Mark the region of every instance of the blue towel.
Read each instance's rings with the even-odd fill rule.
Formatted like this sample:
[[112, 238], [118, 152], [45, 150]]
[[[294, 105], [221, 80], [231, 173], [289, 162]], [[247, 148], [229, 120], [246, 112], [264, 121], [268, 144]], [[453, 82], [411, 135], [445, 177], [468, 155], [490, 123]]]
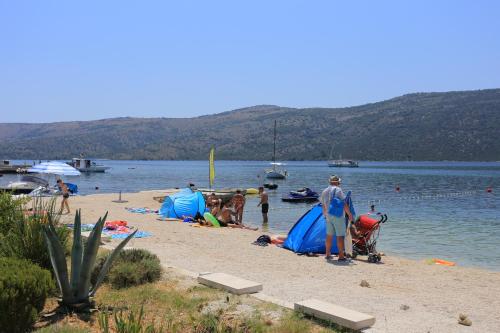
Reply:
[[[348, 192], [345, 199], [345, 203], [347, 203], [349, 207], [349, 209], [352, 215], [353, 221], [357, 220], [356, 219], [356, 214], [354, 206], [352, 200], [351, 195], [351, 191], [348, 191]], [[346, 223], [348, 222], [348, 218], [346, 216]]]
[[[143, 238], [152, 236], [152, 234], [148, 232], [142, 231], [138, 231], [134, 236], [133, 238]], [[112, 234], [111, 237], [113, 239], [123, 239], [127, 238], [130, 234], [124, 233], [122, 234]]]

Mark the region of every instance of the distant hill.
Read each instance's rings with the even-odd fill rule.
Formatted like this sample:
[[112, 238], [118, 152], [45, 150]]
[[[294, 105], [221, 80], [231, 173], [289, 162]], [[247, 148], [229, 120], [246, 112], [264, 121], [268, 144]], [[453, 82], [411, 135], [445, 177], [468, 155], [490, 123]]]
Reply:
[[332, 150], [334, 156], [366, 160], [480, 160], [500, 160], [500, 89], [485, 90], [438, 93], [415, 93], [380, 102], [353, 107], [339, 108], [289, 108], [270, 105], [262, 105], [194, 118], [125, 118], [40, 124], [0, 124], [0, 159], [65, 159], [80, 155], [116, 159], [206, 159], [210, 145], [215, 143], [218, 159], [247, 160], [270, 160], [272, 156], [273, 121], [278, 120], [277, 156], [281, 160], [326, 160]]

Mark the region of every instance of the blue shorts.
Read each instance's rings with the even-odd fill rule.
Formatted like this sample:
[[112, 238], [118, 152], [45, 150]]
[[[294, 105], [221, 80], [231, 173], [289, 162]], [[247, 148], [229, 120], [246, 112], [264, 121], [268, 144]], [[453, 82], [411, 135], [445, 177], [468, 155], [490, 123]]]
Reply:
[[331, 236], [335, 235], [339, 237], [345, 237], [346, 233], [346, 228], [344, 216], [338, 217], [328, 214], [326, 218], [326, 229], [327, 235]]

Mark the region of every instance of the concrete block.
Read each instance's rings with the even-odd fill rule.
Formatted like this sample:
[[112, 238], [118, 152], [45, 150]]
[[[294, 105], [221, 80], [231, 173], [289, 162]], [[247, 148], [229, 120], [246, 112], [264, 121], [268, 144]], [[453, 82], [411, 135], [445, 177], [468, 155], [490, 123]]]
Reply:
[[356, 311], [352, 310], [336, 305], [315, 299], [308, 299], [294, 304], [294, 308], [295, 310], [312, 316], [318, 318], [332, 322], [344, 327], [346, 327], [354, 330], [358, 330], [372, 326], [375, 322], [375, 317]]
[[262, 284], [247, 280], [223, 273], [211, 273], [198, 276], [197, 280], [200, 283], [207, 286], [224, 290], [238, 295], [254, 293], [261, 291], [263, 289]]

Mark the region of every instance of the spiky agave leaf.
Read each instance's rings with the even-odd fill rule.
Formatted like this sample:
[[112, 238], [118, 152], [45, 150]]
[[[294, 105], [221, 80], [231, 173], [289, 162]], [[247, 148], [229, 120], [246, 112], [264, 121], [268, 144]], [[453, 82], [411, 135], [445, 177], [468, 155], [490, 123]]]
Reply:
[[68, 277], [68, 273], [66, 263], [65, 252], [59, 240], [54, 227], [52, 224], [47, 224], [49, 225], [43, 226], [44, 234], [45, 235], [52, 263], [59, 285], [62, 295], [64, 303], [71, 303], [73, 298], [70, 286]]
[[81, 271], [78, 284], [77, 299], [83, 301], [87, 301], [89, 296], [90, 282], [91, 272], [95, 263], [97, 254], [98, 248], [100, 244], [101, 237], [101, 233], [108, 214], [106, 211], [105, 217], [99, 219], [89, 236], [82, 260]]
[[71, 287], [73, 295], [76, 296], [77, 292], [78, 284], [81, 271], [82, 262], [83, 250], [81, 235], [81, 210], [77, 210], [75, 215], [73, 233], [73, 243], [71, 257]]
[[93, 297], [102, 282], [110, 267], [112, 263], [117, 255], [129, 241], [129, 240], [133, 238], [136, 233], [137, 233], [138, 229], [137, 229], [120, 243], [108, 256], [104, 264], [99, 273], [98, 277], [94, 286], [93, 287], [92, 291], [90, 292], [90, 296]]

